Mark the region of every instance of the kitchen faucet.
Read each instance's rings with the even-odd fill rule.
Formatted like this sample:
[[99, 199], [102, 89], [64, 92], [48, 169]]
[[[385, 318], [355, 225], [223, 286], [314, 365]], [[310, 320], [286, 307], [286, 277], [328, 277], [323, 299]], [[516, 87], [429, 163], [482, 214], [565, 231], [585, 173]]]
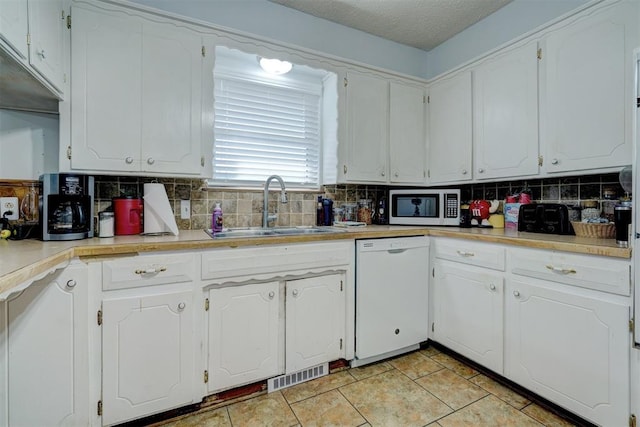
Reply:
[[272, 180], [275, 179], [280, 183], [281, 190], [280, 201], [283, 203], [287, 203], [288, 201], [284, 182], [280, 176], [276, 175], [271, 175], [273, 176], [268, 177], [265, 183], [264, 189], [263, 208], [263, 218], [262, 227], [267, 229], [269, 220], [268, 209], [268, 198], [269, 186]]

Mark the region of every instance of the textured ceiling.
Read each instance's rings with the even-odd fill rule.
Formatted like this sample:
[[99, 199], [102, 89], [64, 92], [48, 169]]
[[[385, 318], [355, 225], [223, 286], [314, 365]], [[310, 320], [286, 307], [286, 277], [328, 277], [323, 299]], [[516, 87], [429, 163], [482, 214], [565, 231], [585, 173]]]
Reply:
[[512, 1], [513, 0], [269, 0], [275, 3], [288, 7], [387, 39], [423, 50], [428, 51]]

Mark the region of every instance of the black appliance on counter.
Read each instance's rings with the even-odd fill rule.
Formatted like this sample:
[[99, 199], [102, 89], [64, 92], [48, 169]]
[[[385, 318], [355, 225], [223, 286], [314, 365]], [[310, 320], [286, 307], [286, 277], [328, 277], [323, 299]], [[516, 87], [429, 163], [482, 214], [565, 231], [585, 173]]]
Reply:
[[40, 226], [42, 230], [42, 240], [76, 240], [93, 237], [93, 215], [94, 181], [93, 176], [73, 174], [45, 174], [40, 177], [42, 187], [39, 206], [40, 212]]
[[539, 204], [524, 204], [520, 206], [518, 218], [518, 231], [552, 234], [567, 235], [575, 235], [569, 219], [568, 209], [567, 205], [550, 203], [541, 203]]

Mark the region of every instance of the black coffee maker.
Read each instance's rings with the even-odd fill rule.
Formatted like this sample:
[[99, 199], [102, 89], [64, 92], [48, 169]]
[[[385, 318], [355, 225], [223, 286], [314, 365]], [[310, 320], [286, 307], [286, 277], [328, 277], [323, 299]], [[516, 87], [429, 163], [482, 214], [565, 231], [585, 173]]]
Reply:
[[75, 240], [93, 237], [93, 212], [94, 180], [92, 176], [73, 174], [45, 174], [40, 177], [42, 187], [40, 204], [40, 225], [42, 229], [42, 240]]

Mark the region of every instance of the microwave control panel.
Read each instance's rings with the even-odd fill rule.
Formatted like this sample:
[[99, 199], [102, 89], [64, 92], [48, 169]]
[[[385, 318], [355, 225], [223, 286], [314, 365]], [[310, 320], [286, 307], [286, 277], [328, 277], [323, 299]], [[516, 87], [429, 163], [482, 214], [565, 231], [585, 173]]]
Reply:
[[459, 199], [458, 194], [454, 193], [447, 193], [444, 195], [445, 199], [445, 218], [458, 218], [459, 203]]

